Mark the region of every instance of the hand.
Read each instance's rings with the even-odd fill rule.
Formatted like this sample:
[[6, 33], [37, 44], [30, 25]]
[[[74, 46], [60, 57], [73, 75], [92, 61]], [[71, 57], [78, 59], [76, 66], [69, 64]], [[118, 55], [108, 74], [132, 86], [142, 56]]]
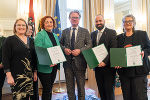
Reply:
[[4, 67], [2, 66], [4, 65], [0, 64], [0, 69]]
[[71, 50], [67, 48], [65, 48], [64, 51], [66, 55], [70, 55], [71, 54]]
[[99, 65], [98, 63], [98, 67], [105, 67], [107, 65], [103, 62], [102, 61]]
[[11, 72], [7, 72], [6, 75], [7, 79], [7, 83], [12, 86], [13, 85], [15, 84], [14, 79], [11, 74]]
[[119, 69], [123, 67], [117, 66], [115, 66], [115, 69]]
[[52, 65], [49, 66], [51, 67], [56, 66], [56, 64]]
[[74, 56], [78, 56], [80, 53], [81, 52], [80, 49], [74, 49], [76, 50], [72, 50], [72, 55]]
[[143, 60], [144, 55], [144, 51], [143, 51], [139, 54], [141, 54]]
[[34, 71], [34, 81], [37, 81], [37, 71]]

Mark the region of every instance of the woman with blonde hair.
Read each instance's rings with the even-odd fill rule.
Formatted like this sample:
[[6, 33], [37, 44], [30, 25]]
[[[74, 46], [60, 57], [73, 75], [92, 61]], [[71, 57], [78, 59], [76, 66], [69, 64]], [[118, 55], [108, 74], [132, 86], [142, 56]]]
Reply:
[[[20, 18], [21, 19], [17, 19], [14, 25], [14, 30], [13, 28], [14, 35], [8, 37], [4, 42], [2, 49], [2, 62], [4, 66], [4, 70], [6, 74], [8, 84], [10, 84], [13, 96], [13, 100], [30, 100], [28, 99], [32, 100], [34, 99], [30, 98], [33, 94], [33, 79], [36, 80], [37, 80], [36, 69], [37, 64], [37, 60], [35, 51], [34, 44], [33, 40], [25, 36], [25, 34], [27, 31], [28, 27], [26, 22], [24, 19]], [[34, 78], [33, 75], [33, 70], [34, 72]]]

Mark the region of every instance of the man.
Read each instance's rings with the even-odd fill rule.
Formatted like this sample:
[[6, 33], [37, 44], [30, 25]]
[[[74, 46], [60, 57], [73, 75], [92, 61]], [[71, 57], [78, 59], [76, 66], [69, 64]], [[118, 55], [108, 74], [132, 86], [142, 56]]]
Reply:
[[69, 99], [70, 100], [76, 100], [75, 91], [75, 79], [76, 79], [78, 91], [78, 100], [85, 100], [85, 87], [84, 89], [85, 83], [85, 75], [87, 64], [82, 54], [80, 53], [84, 50], [88, 49], [92, 47], [92, 44], [91, 40], [90, 35], [87, 29], [82, 28], [78, 26], [81, 16], [79, 12], [80, 11], [75, 10], [73, 11], [71, 11], [69, 15], [69, 19], [71, 23], [72, 26], [71, 27], [64, 30], [63, 29], [62, 36], [60, 42], [61, 45], [65, 54], [67, 60], [63, 65], [65, 74], [67, 90], [68, 95]]
[[103, 16], [101, 15], [97, 15], [95, 19], [95, 25], [98, 30], [95, 31], [91, 33], [92, 42], [93, 46], [94, 47], [101, 44], [104, 44], [108, 52], [108, 54], [106, 58], [95, 68], [95, 75], [98, 88], [101, 98], [101, 100], [115, 100], [114, 92], [115, 82], [115, 77], [116, 73], [115, 69], [110, 67], [110, 59], [109, 54], [110, 48], [116, 48], [117, 46], [116, 35], [116, 31], [111, 29], [109, 29], [106, 27], [105, 26], [105, 21]]
[[[2, 88], [4, 84], [5, 76], [7, 75], [5, 75], [2, 63], [2, 44], [5, 38], [6, 37], [0, 36], [0, 100], [2, 100]], [[0, 33], [1, 36], [3, 34], [1, 33]]]

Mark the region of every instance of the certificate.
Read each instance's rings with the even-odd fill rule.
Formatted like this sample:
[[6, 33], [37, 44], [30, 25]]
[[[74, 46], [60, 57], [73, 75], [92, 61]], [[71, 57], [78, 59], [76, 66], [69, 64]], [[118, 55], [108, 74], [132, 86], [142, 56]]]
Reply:
[[143, 65], [141, 53], [141, 46], [139, 45], [140, 46], [136, 46], [125, 48], [111, 48], [110, 51], [110, 57], [111, 67], [119, 66], [122, 67], [128, 67], [137, 66], [141, 66]]
[[60, 63], [66, 61], [66, 59], [60, 46], [56, 46], [48, 48], [47, 49], [47, 50], [51, 59], [52, 63], [55, 64]]
[[39, 47], [35, 47], [35, 48], [37, 55], [39, 64], [44, 65], [49, 65], [56, 64], [66, 61], [66, 59], [60, 46], [53, 46], [55, 47], [45, 48]]
[[92, 48], [82, 51], [82, 53], [87, 63], [91, 69], [97, 67], [99, 63], [100, 63], [105, 59], [108, 54], [107, 50], [104, 44], [102, 44], [96, 47]]

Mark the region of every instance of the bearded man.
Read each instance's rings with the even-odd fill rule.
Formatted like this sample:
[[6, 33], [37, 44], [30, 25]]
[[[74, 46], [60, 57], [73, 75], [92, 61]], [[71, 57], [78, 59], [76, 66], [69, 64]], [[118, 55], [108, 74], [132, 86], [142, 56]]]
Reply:
[[[101, 100], [115, 100], [114, 89], [115, 85], [115, 81], [116, 71], [115, 69], [110, 67], [110, 56], [109, 54], [110, 48], [115, 48], [117, 47], [116, 32], [115, 30], [110, 29], [105, 26], [105, 21], [103, 15], [100, 15], [100, 14], [95, 17], [95, 26], [97, 29], [97, 30], [91, 33], [91, 36], [93, 47], [97, 46], [101, 44], [104, 44], [108, 52], [108, 54], [104, 60], [100, 63], [98, 65], [95, 69], [95, 76], [98, 88], [100, 94]], [[99, 52], [101, 52], [100, 50]]]

